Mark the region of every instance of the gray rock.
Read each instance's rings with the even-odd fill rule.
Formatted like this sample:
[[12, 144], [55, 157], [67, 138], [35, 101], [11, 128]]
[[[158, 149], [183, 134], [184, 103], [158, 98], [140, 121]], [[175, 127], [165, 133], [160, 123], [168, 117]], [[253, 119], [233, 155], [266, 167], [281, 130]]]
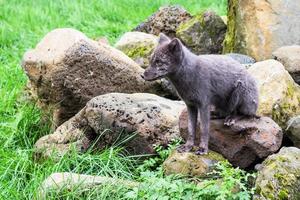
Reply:
[[255, 185], [256, 191], [254, 197], [255, 200], [283, 199], [296, 200], [300, 199], [300, 149], [293, 147], [283, 147], [278, 153], [270, 156], [262, 163], [262, 166], [258, 173]]
[[127, 150], [133, 154], [141, 154], [154, 153], [153, 144], [167, 145], [173, 139], [179, 137], [178, 120], [180, 114], [185, 106], [183, 102], [169, 100], [152, 94], [142, 93], [129, 94], [115, 93], [111, 93], [96, 97], [89, 101], [83, 109], [72, 118], [57, 128], [55, 132], [49, 135], [44, 136], [37, 141], [35, 145], [36, 159], [60, 156], [68, 152], [72, 148], [78, 151], [85, 151], [93, 144], [96, 149], [100, 150], [115, 143], [119, 137], [127, 138], [135, 134], [134, 138], [126, 143]]
[[164, 95], [162, 89], [160, 82], [145, 82], [140, 76], [144, 70], [122, 52], [102, 42], [97, 42], [88, 38], [82, 33], [73, 29], [63, 28], [65, 29], [56, 29], [47, 34], [37, 45], [35, 49], [27, 51], [23, 56], [22, 65], [29, 79], [32, 92], [45, 112], [50, 112], [53, 118], [54, 127], [66, 121], [84, 107], [87, 101], [96, 96], [111, 92], [124, 92], [128, 93], [141, 92], [146, 92]]
[[135, 31], [145, 32], [150, 34], [159, 35], [159, 33], [164, 33], [170, 37], [172, 37], [171, 38], [175, 36], [176, 30], [181, 23], [190, 19], [191, 19], [191, 15], [183, 8], [177, 5], [175, 6], [167, 6], [159, 8], [159, 10], [151, 16], [144, 22], [137, 26], [134, 30]]
[[287, 135], [296, 147], [300, 148], [300, 114], [299, 116], [291, 118], [288, 122], [287, 125], [286, 133]]
[[176, 35], [190, 50], [196, 54], [212, 54], [221, 53], [223, 48], [222, 44], [225, 36], [226, 30], [226, 26], [222, 18], [215, 13], [210, 11], [205, 11], [207, 12], [202, 13], [183, 23], [178, 27], [176, 31]]
[[290, 73], [294, 80], [299, 84], [300, 84], [300, 46], [298, 45], [293, 45], [291, 46], [286, 46], [278, 48], [276, 51], [274, 51], [272, 55], [274, 59], [279, 61], [280, 62], [284, 65], [286, 70]]

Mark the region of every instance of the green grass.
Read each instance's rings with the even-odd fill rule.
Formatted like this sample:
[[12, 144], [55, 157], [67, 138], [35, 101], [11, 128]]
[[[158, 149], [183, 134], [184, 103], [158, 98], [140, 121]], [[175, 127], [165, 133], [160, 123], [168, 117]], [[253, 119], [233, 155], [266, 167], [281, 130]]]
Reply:
[[[98, 154], [89, 153], [82, 155], [72, 154], [72, 156], [62, 158], [59, 162], [47, 161], [43, 163], [35, 163], [32, 158], [33, 152], [33, 146], [37, 139], [44, 135], [49, 133], [49, 123], [41, 121], [41, 115], [40, 111], [33, 102], [29, 102], [22, 94], [27, 78], [20, 66], [22, 56], [26, 50], [33, 48], [47, 32], [60, 27], [71, 27], [81, 31], [91, 38], [97, 38], [103, 36], [107, 37], [112, 44], [125, 32], [130, 30], [144, 20], [161, 6], [169, 4], [180, 4], [193, 14], [208, 9], [213, 10], [223, 16], [226, 12], [226, 0], [126, 0], [92, 0], [88, 1], [70, 0], [34, 0], [30, 1], [22, 0], [0, 0], [0, 199], [33, 199], [42, 180], [53, 172], [66, 171], [89, 174], [104, 175], [128, 179], [139, 179], [138, 172], [134, 171], [138, 164], [137, 160], [125, 155], [120, 149], [112, 147]], [[123, 197], [127, 190], [123, 188], [114, 188], [112, 197], [112, 189], [108, 186], [101, 189], [101, 193], [97, 193], [97, 198], [106, 199]], [[66, 194], [61, 199], [91, 198], [94, 194], [86, 194], [82, 196], [75, 194]]]

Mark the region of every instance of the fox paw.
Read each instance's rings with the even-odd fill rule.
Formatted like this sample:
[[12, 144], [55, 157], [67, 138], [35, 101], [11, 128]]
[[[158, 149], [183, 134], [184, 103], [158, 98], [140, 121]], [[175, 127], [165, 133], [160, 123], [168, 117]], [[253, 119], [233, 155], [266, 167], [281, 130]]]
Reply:
[[225, 118], [224, 123], [225, 126], [230, 126], [234, 125], [236, 121], [234, 117], [233, 116], [229, 116]]
[[188, 144], [184, 144], [180, 146], [177, 148], [177, 150], [179, 153], [190, 152], [192, 150], [193, 146], [194, 145]]
[[208, 152], [208, 148], [206, 147], [199, 147], [195, 152], [196, 155], [206, 155]]

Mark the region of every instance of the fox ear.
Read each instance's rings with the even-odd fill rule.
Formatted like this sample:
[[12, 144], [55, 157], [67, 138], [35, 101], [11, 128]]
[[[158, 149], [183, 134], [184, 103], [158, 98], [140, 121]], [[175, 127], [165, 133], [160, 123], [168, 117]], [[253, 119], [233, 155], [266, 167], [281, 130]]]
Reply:
[[159, 36], [159, 42], [158, 40], [159, 44], [161, 44], [165, 42], [169, 42], [170, 40], [164, 33], [160, 33]]
[[182, 48], [182, 46], [180, 40], [176, 38], [174, 38], [169, 44], [168, 46], [170, 51], [174, 53], [176, 53], [181, 52]]

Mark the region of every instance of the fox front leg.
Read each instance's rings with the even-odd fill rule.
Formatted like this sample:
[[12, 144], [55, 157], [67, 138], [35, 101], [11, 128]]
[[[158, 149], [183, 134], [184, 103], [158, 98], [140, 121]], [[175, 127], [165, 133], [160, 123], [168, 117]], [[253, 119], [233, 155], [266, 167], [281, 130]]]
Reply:
[[198, 112], [197, 113], [197, 108], [193, 106], [187, 106], [188, 116], [188, 137], [185, 144], [182, 145], [177, 148], [178, 152], [182, 153], [183, 152], [187, 152], [191, 151], [195, 143], [195, 136], [197, 120], [197, 116]]
[[207, 154], [208, 152], [209, 134], [210, 116], [210, 112], [209, 107], [210, 106], [207, 105], [199, 107], [198, 111], [199, 113], [200, 119], [199, 119], [201, 131], [200, 136], [200, 141], [199, 145], [198, 150], [196, 150], [195, 154], [200, 155]]

